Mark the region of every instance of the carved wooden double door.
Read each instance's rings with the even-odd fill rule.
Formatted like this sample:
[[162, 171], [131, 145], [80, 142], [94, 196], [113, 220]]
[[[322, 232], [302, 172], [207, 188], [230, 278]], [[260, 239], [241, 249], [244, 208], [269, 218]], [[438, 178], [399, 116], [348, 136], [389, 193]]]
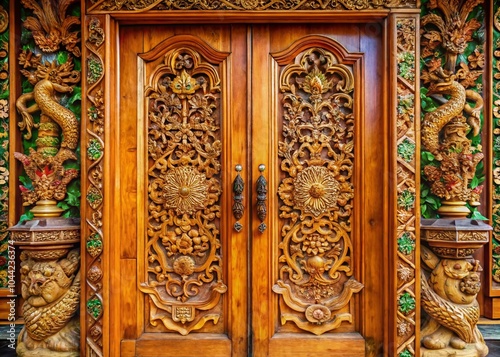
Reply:
[[375, 25], [319, 24], [272, 24], [121, 26], [118, 31], [119, 120], [112, 129], [117, 140], [111, 143], [112, 163], [119, 205], [113, 207], [112, 300], [117, 314], [111, 316], [112, 349], [125, 356], [308, 356], [320, 353], [331, 356], [358, 356], [376, 353], [384, 342], [386, 288], [385, 239], [387, 212], [383, 209], [387, 150], [385, 136], [382, 39]]

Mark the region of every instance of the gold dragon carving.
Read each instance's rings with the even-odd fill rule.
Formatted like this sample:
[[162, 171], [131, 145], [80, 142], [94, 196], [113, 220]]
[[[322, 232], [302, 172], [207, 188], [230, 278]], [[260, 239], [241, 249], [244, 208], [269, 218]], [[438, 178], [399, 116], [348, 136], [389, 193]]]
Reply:
[[[446, 219], [422, 220], [422, 232], [429, 231], [431, 226], [440, 227], [443, 232], [420, 236], [428, 245], [421, 245], [422, 268], [421, 273], [421, 303], [422, 309], [421, 356], [485, 356], [489, 351], [476, 325], [480, 316], [479, 307], [476, 297], [480, 289], [480, 263], [471, 258], [475, 250], [488, 241], [488, 225], [480, 230], [479, 224], [466, 218], [471, 211], [465, 205], [478, 206], [482, 186], [470, 186], [478, 165], [483, 158], [480, 145], [474, 146], [471, 138], [479, 135], [483, 100], [480, 93], [481, 87], [476, 83], [483, 72], [484, 56], [480, 45], [467, 57], [469, 64], [457, 59], [472, 42], [474, 33], [482, 26], [476, 18], [468, 20], [470, 13], [484, 0], [445, 1], [435, 0], [427, 4], [429, 14], [422, 16], [422, 55], [426, 67], [422, 72], [421, 78], [427, 86], [427, 96], [431, 96], [439, 104], [435, 110], [427, 112], [422, 123], [422, 144], [432, 155], [435, 161], [423, 167], [424, 176], [430, 185], [432, 193], [443, 199], [442, 205], [437, 212]], [[456, 233], [452, 228], [456, 225]]]
[[68, 183], [78, 176], [78, 169], [68, 168], [67, 160], [77, 160], [76, 152], [79, 141], [79, 120], [66, 105], [71, 98], [67, 96], [80, 81], [80, 72], [74, 69], [74, 56], [81, 56], [78, 46], [80, 18], [66, 15], [70, 6], [76, 4], [76, 0], [48, 1], [21, 0], [21, 4], [27, 9], [23, 25], [31, 34], [36, 45], [22, 50], [19, 55], [20, 73], [25, 76], [31, 87], [23, 86], [24, 91], [16, 101], [16, 108], [20, 116], [19, 126], [27, 140], [35, 136], [34, 142], [25, 142], [29, 148], [28, 152], [17, 152], [13, 155], [23, 164], [25, 172], [31, 181], [27, 180], [20, 186], [23, 205], [30, 206], [35, 218], [20, 222], [11, 229], [14, 242], [20, 246], [22, 296], [25, 301], [23, 305], [24, 327], [18, 338], [17, 355], [22, 356], [80, 356], [79, 304], [80, 300], [80, 251], [75, 246], [80, 240], [79, 219], [58, 218], [63, 211], [56, 203], [65, 199]]
[[318, 335], [339, 327], [344, 320], [352, 323], [352, 315], [348, 306], [351, 296], [364, 286], [353, 277], [352, 258], [351, 225], [354, 191], [353, 182], [354, 138], [354, 116], [352, 108], [353, 102], [354, 77], [349, 67], [340, 63], [334, 54], [322, 48], [311, 48], [299, 56], [294, 64], [287, 65], [282, 71], [280, 77], [280, 87], [283, 112], [283, 141], [279, 142], [280, 165], [284, 178], [279, 185], [278, 192], [281, 200], [280, 213], [282, 220], [279, 263], [279, 279], [273, 287], [273, 291], [280, 295], [281, 323], [292, 321], [300, 328]]
[[[34, 187], [20, 186], [24, 205], [29, 206], [37, 204], [32, 210], [35, 216], [58, 216], [63, 211], [56, 207], [56, 203], [65, 197], [67, 184], [79, 175], [76, 169], [65, 169], [62, 164], [68, 160], [77, 160], [75, 153], [79, 140], [79, 122], [75, 114], [61, 103], [63, 96], [73, 91], [73, 86], [80, 82], [80, 72], [73, 69], [73, 56], [80, 57], [78, 27], [80, 20], [77, 16], [67, 16], [68, 8], [77, 0], [62, 0], [55, 3], [47, 0], [39, 2], [32, 0], [21, 0], [23, 7], [32, 10], [33, 16], [27, 16], [22, 25], [30, 31], [37, 46], [34, 50], [23, 50], [19, 57], [21, 72], [33, 87], [32, 91], [21, 95], [16, 102], [16, 107], [21, 117], [19, 124], [21, 130], [26, 131], [25, 138], [30, 140], [33, 128], [37, 129], [36, 149], [31, 148], [29, 153], [15, 153], [15, 157], [22, 163]], [[43, 53], [52, 53], [59, 50], [62, 45], [70, 54], [64, 60], [43, 58]], [[34, 119], [34, 115], [39, 112], [40, 116], [39, 122]]]
[[[64, 199], [67, 185], [71, 180], [78, 176], [78, 171], [74, 169], [65, 169], [62, 164], [67, 160], [76, 160], [75, 150], [78, 144], [79, 136], [79, 123], [74, 113], [59, 103], [58, 97], [59, 93], [68, 93], [73, 90], [72, 85], [79, 82], [80, 78], [79, 72], [73, 70], [73, 64], [70, 57], [66, 63], [59, 65], [55, 62], [41, 62], [41, 56], [35, 54], [28, 50], [21, 53], [20, 58], [20, 64], [32, 71], [23, 68], [22, 72], [34, 86], [33, 91], [22, 95], [16, 100], [16, 107], [22, 118], [19, 124], [20, 128], [27, 131], [25, 138], [31, 138], [33, 128], [38, 128], [38, 137], [36, 141], [37, 150], [31, 148], [28, 155], [16, 151], [15, 156], [22, 163], [27, 174], [33, 182], [33, 189], [25, 186], [20, 186], [24, 205], [29, 206], [36, 203], [42, 206], [46, 203]], [[40, 112], [40, 123], [34, 123], [33, 114]], [[60, 140], [60, 127], [62, 131], [63, 140]], [[54, 214], [59, 215], [60, 211], [54, 209]]]
[[221, 296], [227, 289], [223, 277], [219, 228], [220, 207], [218, 203], [221, 192], [220, 163], [221, 149], [219, 115], [220, 79], [216, 67], [204, 61], [196, 50], [182, 47], [165, 54], [163, 65], [159, 66], [152, 75], [151, 85], [147, 87], [145, 93], [148, 103], [148, 148], [150, 163], [148, 174], [149, 179], [148, 190], [149, 194], [147, 236], [147, 280], [140, 285], [139, 289], [150, 297], [150, 324], [155, 327], [160, 320], [166, 328], [184, 335], [203, 327], [208, 320], [216, 324], [221, 316]]
[[[470, 183], [474, 177], [476, 168], [483, 157], [479, 147], [473, 147], [467, 135], [470, 131], [474, 137], [480, 133], [480, 117], [483, 106], [483, 100], [480, 94], [469, 88], [476, 85], [475, 81], [481, 74], [484, 63], [481, 59], [483, 55], [477, 49], [469, 60], [474, 65], [468, 66], [462, 62], [457, 70], [457, 56], [462, 54], [471, 40], [473, 33], [482, 25], [475, 19], [467, 20], [469, 14], [482, 0], [455, 1], [435, 0], [427, 5], [430, 10], [441, 11], [442, 15], [432, 12], [422, 17], [421, 23], [424, 30], [422, 37], [422, 57], [426, 59], [426, 67], [422, 72], [421, 78], [428, 87], [427, 96], [431, 96], [440, 103], [437, 109], [426, 113], [422, 123], [422, 144], [434, 157], [438, 165], [425, 165], [424, 173], [433, 193], [443, 199], [443, 205], [438, 212], [442, 215], [465, 217], [471, 211], [465, 206], [466, 202], [477, 206], [482, 186], [471, 188]], [[435, 54], [439, 45], [444, 49], [446, 62], [441, 66], [441, 58]]]

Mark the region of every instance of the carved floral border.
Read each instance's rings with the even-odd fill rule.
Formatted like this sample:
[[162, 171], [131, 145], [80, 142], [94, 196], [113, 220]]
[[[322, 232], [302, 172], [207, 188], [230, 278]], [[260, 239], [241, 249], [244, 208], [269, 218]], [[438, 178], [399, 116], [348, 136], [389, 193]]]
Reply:
[[493, 16], [493, 21], [494, 25], [493, 29], [492, 50], [493, 85], [492, 86], [492, 100], [493, 104], [492, 108], [493, 134], [493, 171], [492, 194], [492, 225], [493, 229], [492, 238], [492, 277], [494, 284], [500, 284], [500, 4], [494, 1]]
[[104, 75], [105, 32], [102, 26], [105, 17], [91, 17], [86, 21], [87, 30], [85, 46], [86, 94], [87, 101], [86, 116], [86, 131], [82, 136], [82, 148], [86, 147], [86, 172], [82, 174], [86, 181], [82, 188], [82, 194], [85, 198], [86, 205], [82, 219], [82, 241], [84, 240], [86, 250], [85, 259], [83, 266], [86, 272], [83, 301], [85, 302], [85, 322], [82, 327], [82, 331], [85, 335], [85, 351], [87, 356], [103, 356], [103, 333], [104, 327], [103, 318], [105, 306], [103, 296], [104, 289], [103, 252], [105, 245], [102, 218], [103, 214], [104, 138], [104, 112], [105, 108], [104, 95], [105, 88]]
[[417, 169], [416, 150], [417, 146], [415, 96], [417, 86], [416, 81], [417, 56], [416, 41], [417, 19], [401, 17], [396, 19], [397, 42], [396, 46], [397, 68], [396, 130], [397, 154], [396, 172], [397, 176], [397, 224], [395, 248], [397, 252], [396, 271], [397, 275], [396, 318], [396, 340], [398, 357], [409, 357], [415, 355], [415, 335], [417, 319], [416, 273], [416, 265], [417, 227], [418, 221], [416, 200], [416, 177]]
[[1, 0], [0, 3], [0, 288], [4, 288], [8, 286], [8, 243], [9, 237], [8, 226], [9, 208], [8, 204], [9, 196], [9, 122], [10, 115], [9, 110], [9, 65], [8, 61], [9, 39], [9, 0]]

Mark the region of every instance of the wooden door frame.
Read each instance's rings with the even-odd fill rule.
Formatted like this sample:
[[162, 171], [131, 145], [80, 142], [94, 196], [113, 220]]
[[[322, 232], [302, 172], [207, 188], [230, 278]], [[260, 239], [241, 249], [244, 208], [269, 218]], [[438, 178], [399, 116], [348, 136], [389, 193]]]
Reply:
[[[384, 298], [388, 319], [379, 323], [386, 329], [384, 341], [384, 355], [395, 357], [406, 350], [412, 355], [419, 355], [420, 286], [419, 275], [419, 199], [416, 193], [419, 186], [419, 137], [419, 61], [419, 10], [415, 4], [406, 5], [396, 1], [385, 7], [373, 8], [372, 4], [362, 11], [342, 10], [301, 10], [291, 11], [173, 10], [165, 11], [144, 9], [138, 10], [103, 10], [102, 1], [82, 2], [82, 113], [87, 113], [82, 116], [82, 149], [97, 145], [102, 148], [102, 155], [96, 160], [82, 159], [82, 197], [86, 198], [81, 210], [82, 226], [82, 268], [83, 279], [81, 305], [81, 354], [87, 356], [113, 356], [119, 349], [127, 346], [127, 341], [120, 341], [120, 324], [111, 325], [111, 316], [121, 316], [120, 305], [112, 294], [114, 285], [119, 283], [119, 272], [110, 270], [120, 260], [119, 251], [110, 249], [110, 223], [114, 218], [113, 206], [117, 205], [117, 195], [113, 195], [117, 177], [108, 169], [115, 154], [107, 144], [119, 138], [119, 96], [117, 84], [119, 80], [118, 42], [119, 26], [130, 24], [249, 23], [318, 22], [365, 23], [368, 28], [374, 24], [373, 31], [381, 30], [386, 67], [382, 69], [384, 78], [383, 95], [387, 116], [383, 118], [390, 147], [385, 160], [388, 164], [389, 180], [383, 189], [387, 201], [383, 204], [387, 219], [384, 247], [387, 268], [381, 264], [380, 281], [386, 285]], [[415, 241], [415, 249], [407, 255], [398, 249], [398, 241], [403, 235]], [[90, 237], [101, 240], [102, 250], [92, 257], [87, 250], [86, 243]], [[408, 313], [398, 310], [398, 302], [402, 297], [414, 299], [416, 307]], [[409, 160], [398, 155], [398, 146], [404, 142], [409, 143], [414, 155]], [[375, 354], [367, 340], [367, 355]], [[88, 309], [89, 305], [98, 306], [97, 310]]]

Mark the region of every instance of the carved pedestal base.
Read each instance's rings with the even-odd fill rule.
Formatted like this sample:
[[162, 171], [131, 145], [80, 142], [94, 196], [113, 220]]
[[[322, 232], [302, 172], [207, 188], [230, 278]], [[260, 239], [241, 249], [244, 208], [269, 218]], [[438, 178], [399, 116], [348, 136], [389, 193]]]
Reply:
[[17, 352], [18, 356], [74, 357], [79, 355], [80, 330], [79, 321], [80, 280], [80, 254], [79, 250], [80, 232], [79, 220], [60, 218], [41, 218], [19, 224], [11, 228], [13, 242], [20, 247], [22, 296], [25, 300], [23, 306], [23, 316], [25, 324], [18, 338]]
[[449, 357], [451, 356], [456, 357], [480, 357], [488, 355], [488, 349], [485, 345], [485, 350], [481, 351], [474, 345], [468, 345], [463, 349], [461, 350], [450, 347], [438, 350], [429, 350], [421, 346], [421, 357]]
[[[16, 352], [19, 357], [29, 357], [33, 356], [42, 357], [76, 357], [80, 356], [79, 349], [80, 331], [79, 316], [74, 316], [69, 323], [65, 326], [56, 334], [42, 341], [36, 341], [32, 339], [26, 329], [24, 327], [18, 338], [18, 342]], [[71, 351], [57, 351], [62, 348], [71, 349]]]
[[463, 357], [482, 357], [488, 355], [488, 349], [480, 332], [476, 326], [472, 330], [476, 343], [466, 343], [455, 334], [455, 332], [441, 325], [435, 320], [427, 316], [427, 319], [423, 322], [422, 326], [424, 326], [421, 332], [422, 339], [421, 354], [422, 357], [446, 357], [450, 356]]
[[480, 315], [479, 306], [476, 297], [481, 288], [479, 272], [481, 268], [478, 262], [471, 257], [474, 251], [489, 241], [491, 227], [480, 221], [464, 219], [440, 219], [436, 220], [422, 220], [421, 233], [421, 240], [427, 244], [421, 246], [422, 269], [421, 274], [421, 303], [423, 317], [421, 335], [421, 357], [457, 356], [468, 357], [482, 357], [487, 355], [488, 349], [477, 326]]

